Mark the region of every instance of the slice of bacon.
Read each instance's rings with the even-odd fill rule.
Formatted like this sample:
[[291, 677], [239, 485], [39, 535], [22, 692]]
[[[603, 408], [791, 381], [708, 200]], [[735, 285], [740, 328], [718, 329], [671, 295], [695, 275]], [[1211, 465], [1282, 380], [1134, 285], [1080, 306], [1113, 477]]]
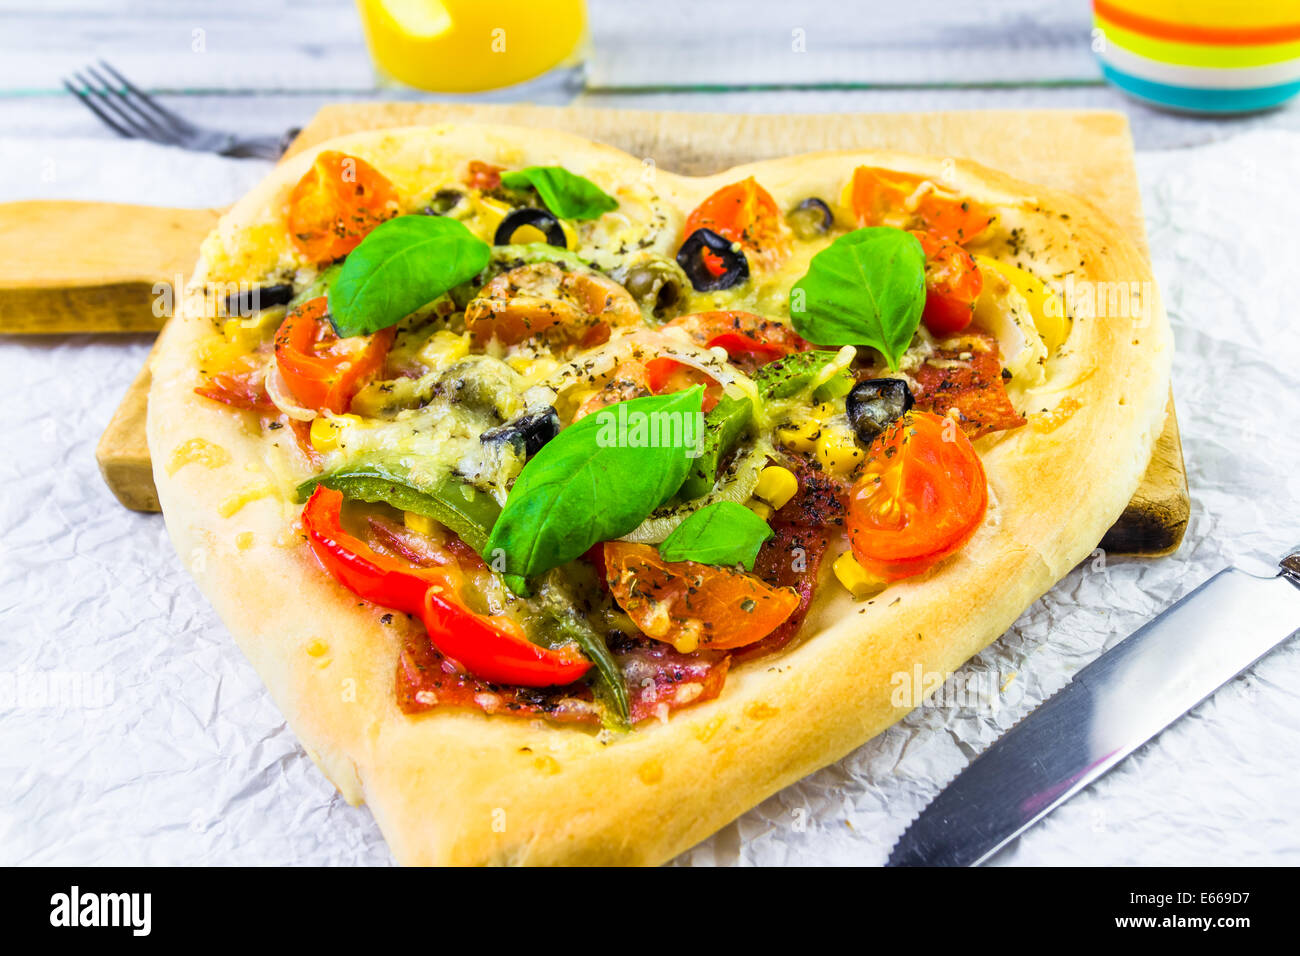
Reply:
[[821, 561], [837, 528], [843, 525], [846, 488], [833, 478], [816, 470], [803, 458], [792, 459], [789, 463], [799, 482], [798, 491], [787, 504], [774, 515], [770, 523], [774, 533], [761, 547], [755, 562], [754, 572], [769, 584], [794, 587], [800, 596], [800, 603], [786, 621], [766, 637], [733, 653], [736, 661], [753, 659], [784, 647], [800, 629], [811, 605], [817, 586]]
[[450, 556], [463, 569], [484, 570], [486, 566], [479, 555], [457, 535], [448, 528], [440, 547], [434, 546], [429, 539], [381, 516], [370, 516], [367, 521], [374, 542], [382, 549], [419, 567], [433, 567], [447, 564]]
[[260, 412], [263, 430], [273, 430], [287, 426], [294, 439], [295, 445], [313, 468], [318, 468], [323, 460], [310, 441], [310, 422], [293, 419], [279, 412], [267, 393], [260, 371], [246, 371], [217, 373], [208, 377], [203, 384], [193, 390], [201, 396], [235, 408]]
[[647, 378], [645, 364], [638, 361], [627, 361], [619, 364], [611, 378], [584, 402], [574, 414], [573, 421], [577, 421], [584, 417], [612, 404], [650, 395], [651, 391]]
[[847, 506], [848, 486], [833, 476], [825, 473], [810, 455], [790, 454], [782, 464], [794, 473], [798, 483], [797, 491], [788, 502], [773, 515], [773, 522], [786, 522], [806, 528], [842, 527]]
[[794, 587], [801, 599], [789, 618], [761, 640], [737, 650], [733, 655], [738, 662], [761, 656], [784, 647], [797, 633], [809, 610], [817, 585], [821, 561], [831, 540], [821, 529], [775, 520], [771, 523], [775, 535], [763, 544], [755, 563], [755, 573], [769, 584]]
[[633, 723], [656, 717], [665, 718], [670, 711], [715, 698], [720, 694], [731, 661], [728, 655], [716, 652], [699, 652], [687, 655], [679, 653], [670, 646], [656, 641], [637, 639], [631, 646], [616, 653], [616, 659], [625, 673]]
[[920, 388], [915, 396], [916, 407], [943, 416], [952, 412], [965, 434], [972, 439], [998, 431], [1019, 427], [1027, 422], [1014, 408], [1005, 390], [999, 349], [995, 337], [985, 331], [970, 329], [958, 338], [939, 342], [934, 352], [912, 375]]
[[559, 722], [600, 723], [600, 712], [592, 697], [590, 688], [582, 684], [559, 688], [528, 688], [493, 685], [460, 671], [436, 650], [422, 629], [412, 629], [402, 648], [396, 674], [396, 694], [399, 708], [408, 715], [426, 712], [438, 706], [459, 706], [478, 709], [486, 713], [541, 717]]
[[[527, 688], [492, 685], [459, 671], [437, 651], [422, 632], [416, 630], [404, 641], [397, 670], [397, 699], [400, 709], [406, 714], [424, 713], [438, 706], [462, 706], [489, 712], [544, 718], [558, 722], [600, 724], [601, 712], [590, 687], [583, 683], [557, 688]], [[641, 638], [624, 638], [616, 642], [615, 657], [626, 677], [633, 722], [666, 717], [669, 712], [719, 696], [730, 661], [728, 655], [700, 653], [683, 656], [667, 645]]]
[[494, 190], [500, 186], [502, 167], [475, 160], [469, 163], [467, 172], [464, 181], [468, 187], [482, 191]]
[[319, 469], [324, 459], [311, 442], [311, 422], [288, 418], [282, 414], [277, 420], [282, 424], [287, 423], [294, 437], [298, 449], [307, 460], [313, 469]]
[[193, 389], [196, 393], [206, 398], [237, 408], [252, 410], [274, 409], [274, 405], [265, 388], [260, 369], [217, 373], [208, 377], [203, 384]]

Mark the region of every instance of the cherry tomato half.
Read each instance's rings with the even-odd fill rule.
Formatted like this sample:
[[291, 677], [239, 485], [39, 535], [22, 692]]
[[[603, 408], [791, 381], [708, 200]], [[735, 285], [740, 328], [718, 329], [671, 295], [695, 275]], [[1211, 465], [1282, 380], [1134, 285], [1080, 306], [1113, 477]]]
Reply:
[[[683, 236], [688, 237], [698, 229], [707, 228], [732, 241], [739, 243], [744, 250], [751, 266], [769, 270], [779, 267], [789, 257], [792, 247], [792, 233], [773, 197], [751, 177], [742, 181], [723, 187], [704, 200], [686, 219]], [[706, 252], [703, 257], [706, 268], [714, 276], [722, 275], [725, 270], [721, 258]]]
[[312, 166], [294, 187], [289, 200], [288, 226], [294, 243], [314, 263], [329, 262], [348, 255], [375, 226], [398, 213], [398, 195], [389, 180], [364, 160], [336, 151], [324, 151], [317, 156]]
[[367, 379], [382, 368], [396, 332], [394, 328], [385, 329], [372, 335], [338, 338], [326, 317], [327, 299], [323, 296], [304, 303], [289, 312], [275, 335], [275, 351], [278, 369], [293, 396], [307, 408], [339, 414], [346, 412], [355, 393]]
[[869, 572], [887, 582], [920, 574], [961, 548], [981, 524], [987, 508], [987, 481], [981, 460], [958, 425], [932, 414], [913, 410], [894, 422], [872, 444], [862, 474], [849, 492], [848, 535], [855, 558]]
[[926, 257], [926, 298], [922, 319], [930, 331], [938, 336], [950, 335], [961, 331], [969, 325], [974, 314], [975, 304], [983, 288], [982, 274], [973, 258], [956, 243], [938, 238], [928, 233], [915, 230], [912, 234], [920, 241]]
[[991, 225], [992, 216], [983, 206], [960, 196], [920, 176], [872, 167], [863, 166], [856, 169], [845, 191], [844, 203], [852, 212], [861, 227], [882, 225], [928, 232], [939, 238], [962, 244], [974, 239]]
[[727, 649], [751, 644], [765, 637], [788, 618], [800, 604], [799, 594], [792, 588], [770, 586], [756, 576], [731, 568], [717, 567], [689, 561], [667, 563], [653, 546], [620, 542], [607, 542], [604, 547], [606, 578], [615, 599], [647, 636], [672, 645], [683, 654], [699, 649]]

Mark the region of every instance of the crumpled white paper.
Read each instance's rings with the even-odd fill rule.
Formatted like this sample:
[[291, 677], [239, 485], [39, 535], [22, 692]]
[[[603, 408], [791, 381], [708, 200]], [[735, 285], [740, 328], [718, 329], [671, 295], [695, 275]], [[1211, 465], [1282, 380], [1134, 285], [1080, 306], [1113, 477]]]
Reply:
[[[345, 805], [306, 757], [244, 659], [171, 552], [160, 517], [125, 512], [103, 485], [93, 458], [95, 442], [149, 347], [144, 337], [0, 338], [0, 371], [7, 396], [0, 404], [0, 666], [0, 862], [54, 864], [352, 864], [392, 862], [369, 812]], [[1224, 565], [1239, 561], [1262, 567], [1300, 539], [1300, 334], [1295, 289], [1298, 255], [1300, 135], [1256, 133], [1214, 146], [1138, 157], [1155, 266], [1177, 337], [1174, 384], [1193, 499], [1192, 525], [1178, 555], [1154, 561], [1098, 555], [1071, 573], [944, 688], [945, 706], [924, 706], [849, 757], [773, 797], [678, 859], [689, 864], [879, 864], [911, 818], [972, 757], [1087, 663]], [[1001, 853], [996, 863], [1229, 864], [1300, 862], [1300, 832], [1292, 794], [1300, 752], [1300, 643], [1279, 649]], [[56, 197], [199, 205], [231, 202], [265, 172], [265, 163], [226, 160], [137, 143], [9, 140], [0, 145], [0, 200]]]

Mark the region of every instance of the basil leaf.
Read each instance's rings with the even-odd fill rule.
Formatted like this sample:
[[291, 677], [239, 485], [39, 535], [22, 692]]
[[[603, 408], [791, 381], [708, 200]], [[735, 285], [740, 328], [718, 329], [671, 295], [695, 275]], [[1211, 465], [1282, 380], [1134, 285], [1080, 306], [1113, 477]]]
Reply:
[[372, 333], [394, 325], [412, 312], [480, 273], [489, 262], [490, 246], [472, 234], [461, 222], [444, 217], [406, 214], [377, 225], [348, 256], [327, 290], [329, 309], [336, 333], [343, 337]]
[[585, 177], [572, 173], [560, 166], [536, 166], [501, 174], [501, 183], [509, 189], [522, 189], [532, 186], [537, 191], [548, 210], [559, 219], [594, 219], [618, 207], [618, 202]]
[[697, 453], [702, 431], [702, 385], [682, 391], [616, 403], [565, 428], [524, 465], [490, 534], [485, 555], [493, 566], [506, 575], [534, 576], [577, 558], [595, 544], [627, 534], [679, 489]]
[[752, 572], [757, 554], [764, 541], [773, 536], [773, 531], [764, 520], [748, 508], [733, 501], [720, 501], [694, 511], [659, 545], [660, 555], [667, 561], [693, 561], [706, 564], [729, 566], [740, 564]]
[[894, 371], [918, 328], [925, 301], [925, 257], [918, 239], [904, 231], [889, 227], [868, 227], [846, 234], [812, 257], [807, 273], [790, 290], [791, 323], [800, 335], [817, 345], [868, 345], [879, 350]]

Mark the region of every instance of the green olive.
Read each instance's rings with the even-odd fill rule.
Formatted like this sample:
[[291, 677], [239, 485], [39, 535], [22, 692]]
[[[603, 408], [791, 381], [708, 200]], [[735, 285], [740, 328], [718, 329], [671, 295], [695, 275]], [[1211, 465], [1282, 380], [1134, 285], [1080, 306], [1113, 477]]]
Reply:
[[448, 188], [437, 190], [424, 211], [430, 215], [447, 216], [464, 200], [464, 194], [460, 190]]
[[685, 285], [684, 276], [677, 264], [661, 259], [649, 259], [629, 267], [623, 284], [630, 294], [643, 306], [650, 307], [656, 315], [663, 315], [681, 302]]

